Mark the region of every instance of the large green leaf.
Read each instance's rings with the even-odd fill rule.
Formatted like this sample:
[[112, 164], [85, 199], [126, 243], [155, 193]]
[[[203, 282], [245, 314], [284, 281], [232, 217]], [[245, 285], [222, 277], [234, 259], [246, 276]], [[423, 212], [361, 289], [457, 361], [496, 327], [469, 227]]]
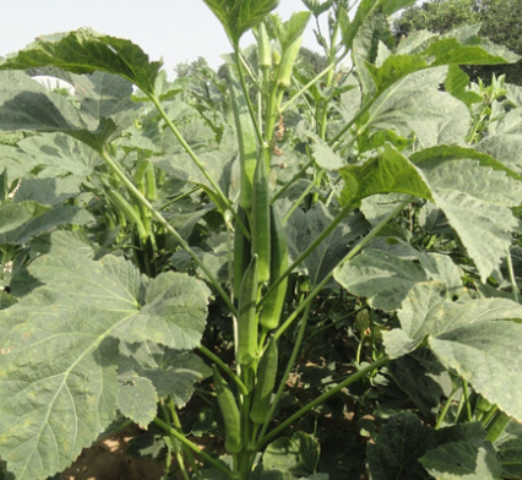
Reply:
[[440, 91], [439, 86], [444, 80], [447, 71], [446, 67], [438, 67], [403, 75], [398, 79], [390, 80], [390, 85], [385, 88], [370, 108], [368, 116], [364, 121], [364, 128], [375, 129], [391, 129], [406, 138], [412, 131], [416, 133], [422, 146], [427, 147], [443, 143], [457, 144], [465, 140], [471, 118], [465, 105], [447, 93]]
[[411, 351], [427, 339], [432, 350], [446, 369], [456, 371], [463, 379], [471, 383], [476, 391], [503, 410], [518, 419], [522, 419], [522, 389], [517, 379], [522, 373], [522, 369], [512, 358], [518, 358], [522, 351], [522, 324], [505, 319], [522, 320], [522, 306], [510, 300], [497, 298], [451, 301], [445, 285], [439, 282], [425, 282], [416, 284], [409, 293], [398, 313], [402, 328], [383, 333], [383, 338], [388, 354], [394, 359]]
[[419, 458], [428, 450], [436, 446], [431, 429], [421, 424], [419, 419], [408, 411], [390, 419], [381, 429], [374, 445], [368, 443], [367, 452], [367, 457], [372, 480], [428, 480], [430, 477], [419, 462]]
[[432, 199], [430, 188], [422, 174], [413, 164], [390, 145], [386, 144], [378, 157], [369, 160], [361, 166], [345, 166], [339, 170], [345, 185], [341, 195], [342, 201], [346, 204], [356, 202], [373, 195], [393, 192], [409, 194], [430, 200]]
[[266, 449], [263, 458], [260, 478], [268, 480], [278, 478], [286, 480], [296, 480], [304, 477], [309, 478], [309, 475], [315, 473], [319, 459], [320, 446], [315, 438], [303, 432], [298, 432], [293, 434], [292, 438], [282, 437], [270, 444]]
[[475, 146], [478, 151], [486, 153], [490, 155], [510, 168], [519, 174], [522, 174], [522, 158], [520, 154], [522, 150], [522, 134], [516, 135], [498, 135], [484, 138], [480, 143]]
[[522, 183], [513, 178], [514, 174], [508, 175], [503, 171], [493, 169], [481, 165], [480, 161], [462, 158], [461, 151], [457, 149], [452, 159], [452, 149], [448, 147], [445, 154], [441, 156], [441, 151], [433, 150], [428, 154], [411, 157], [414, 162], [423, 172], [432, 190], [434, 202], [445, 214], [450, 224], [456, 232], [477, 268], [484, 283], [505, 256], [511, 243], [511, 235], [518, 223], [510, 208], [520, 204], [522, 197]]
[[144, 92], [150, 95], [154, 94], [154, 84], [162, 65], [160, 61], [151, 62], [146, 54], [142, 51], [140, 47], [127, 40], [100, 34], [90, 29], [83, 28], [76, 31], [39, 37], [35, 42], [13, 56], [9, 57], [0, 63], [0, 70], [21, 70], [38, 67], [49, 66], [54, 66], [73, 73], [89, 73], [100, 71], [116, 74], [132, 82]]
[[435, 478], [439, 480], [500, 480], [501, 476], [501, 466], [491, 445], [486, 445], [478, 447], [466, 442], [451, 442], [428, 452], [420, 459], [421, 463], [428, 472]]
[[[149, 419], [151, 415], [135, 409], [126, 394], [118, 392], [117, 369], [119, 358], [117, 336], [143, 342], [153, 338], [177, 348], [192, 348], [198, 344], [204, 327], [209, 292], [203, 283], [181, 274], [160, 275], [151, 283], [143, 281], [136, 269], [121, 258], [108, 256], [97, 262], [68, 252], [62, 252], [59, 256], [48, 255], [40, 257], [29, 266], [29, 273], [43, 285], [27, 295], [17, 304], [0, 312], [0, 333], [2, 354], [0, 358], [0, 454], [18, 479], [44, 479], [69, 465], [85, 447], [90, 445], [115, 416], [118, 397], [128, 413], [140, 419]], [[164, 338], [156, 329], [155, 319], [164, 330]], [[120, 328], [130, 321], [134, 323], [129, 329]], [[182, 306], [186, 301], [189, 306], [185, 312]], [[143, 391], [148, 395], [154, 391], [150, 388]]]
[[100, 157], [89, 147], [67, 135], [60, 133], [49, 133], [38, 136], [32, 136], [25, 139], [18, 143], [19, 148], [31, 159], [31, 162], [39, 166], [40, 170], [38, 175], [40, 178], [47, 177], [55, 178], [59, 176], [71, 174], [80, 178], [84, 178], [91, 174], [94, 166]]
[[121, 358], [120, 362], [119, 375], [124, 377], [135, 375], [146, 378], [151, 381], [160, 398], [170, 396], [179, 408], [184, 407], [193, 394], [194, 384], [211, 375], [212, 371], [199, 357], [191, 353], [171, 349], [149, 342], [131, 344], [125, 343], [120, 344]]
[[[451, 449], [454, 445], [458, 450], [464, 444], [468, 455], [463, 458], [469, 467], [471, 457], [484, 457], [483, 452], [487, 450], [488, 464], [492, 466], [491, 471], [498, 472], [498, 466], [490, 445], [485, 440], [486, 432], [480, 423], [459, 424], [438, 430], [434, 430], [422, 424], [418, 418], [411, 412], [404, 412], [389, 419], [387, 423], [380, 429], [375, 444], [368, 443], [367, 450], [367, 456], [372, 480], [427, 480], [433, 478], [426, 470], [425, 460], [430, 468], [435, 465], [446, 469], [458, 467], [458, 454], [456, 459], [451, 454]], [[440, 477], [435, 474], [435, 478], [453, 479], [453, 477]], [[481, 471], [489, 472], [484, 468], [481, 464]], [[468, 477], [477, 480], [482, 477]], [[484, 479], [498, 478], [485, 476]], [[442, 465], [445, 458], [447, 465]]]
[[90, 223], [93, 218], [90, 213], [83, 209], [66, 205], [61, 205], [51, 208], [40, 204], [34, 201], [26, 201], [15, 204], [7, 202], [0, 206], [0, 244], [10, 244], [19, 245], [26, 242], [35, 235], [48, 231], [58, 226], [66, 224], [84, 225]]
[[398, 308], [414, 285], [427, 279], [425, 271], [418, 265], [409, 260], [405, 260], [389, 253], [378, 250], [369, 249], [336, 269], [333, 277], [345, 288], [354, 295], [363, 296], [367, 298], [370, 305], [375, 308], [387, 311], [392, 311]]
[[495, 447], [498, 452], [498, 456], [501, 464], [504, 477], [509, 478], [518, 479], [522, 478], [522, 424], [513, 420], [495, 443]]

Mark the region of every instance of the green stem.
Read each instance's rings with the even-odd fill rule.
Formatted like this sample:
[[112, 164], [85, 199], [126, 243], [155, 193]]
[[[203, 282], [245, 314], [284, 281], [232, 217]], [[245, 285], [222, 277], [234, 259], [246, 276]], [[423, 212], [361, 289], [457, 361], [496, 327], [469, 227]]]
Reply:
[[240, 378], [224, 363], [221, 359], [208, 349], [202, 345], [199, 345], [197, 348], [198, 350], [210, 359], [218, 366], [237, 384], [243, 395], [248, 395], [249, 392], [247, 388]]
[[511, 283], [512, 289], [513, 298], [516, 303], [519, 303], [519, 289], [517, 284], [513, 266], [511, 254], [509, 250], [508, 250], [506, 259], [507, 261], [508, 269]]
[[258, 438], [263, 438], [270, 423], [284, 391], [285, 385], [291, 370], [297, 357], [303, 339], [311, 307], [311, 303], [309, 303], [303, 316], [296, 341], [284, 372], [274, 398], [271, 405], [264, 424]]
[[198, 448], [198, 446], [189, 440], [187, 438], [158, 417], [155, 417], [153, 421], [158, 426], [181, 442], [203, 458], [204, 460], [215, 468], [219, 470], [230, 478], [234, 478], [233, 474], [227, 467], [217, 460], [216, 460], [208, 454]]
[[436, 430], [440, 429], [450, 407], [451, 406], [453, 397], [458, 390], [458, 388], [454, 389], [453, 389], [445, 404], [438, 417], [437, 420], [435, 427]]
[[250, 97], [247, 85], [246, 84], [243, 68], [243, 64], [239, 50], [239, 45], [234, 48], [235, 52], [236, 62], [239, 74], [240, 82], [245, 98], [254, 127], [258, 141], [260, 145], [263, 143], [263, 139], [262, 134]]
[[369, 110], [378, 97], [377, 95], [368, 100], [367, 102], [357, 113], [341, 130], [333, 139], [328, 142], [331, 147], [340, 140], [345, 133], [349, 131], [352, 126]]
[[283, 225], [285, 225], [292, 214], [298, 208], [301, 203], [315, 186], [319, 183], [324, 173], [324, 170], [321, 170], [315, 179], [310, 183], [297, 200], [292, 206], [286, 214], [282, 221]]
[[281, 275], [268, 289], [260, 303], [261, 306], [264, 302], [264, 301], [278, 286], [297, 266], [312, 253], [315, 249], [338, 225], [349, 212], [353, 209], [353, 203], [349, 203], [344, 206], [340, 212], [328, 226], [297, 258]]
[[[169, 398], [168, 406], [173, 423], [177, 430], [183, 435], [184, 435], [179, 417], [177, 414], [176, 407], [172, 398]], [[198, 472], [198, 467], [192, 455], [192, 452], [187, 446], [183, 445], [184, 450], [194, 471], [194, 472]]]
[[213, 188], [225, 207], [233, 212], [233, 209], [228, 198], [224, 194], [219, 186], [201, 162], [198, 157], [188, 144], [172, 121], [170, 119], [156, 96], [152, 95], [150, 98], [164, 120], [184, 149], [195, 163]]
[[271, 204], [274, 204], [276, 200], [280, 198], [283, 193], [292, 185], [298, 180], [302, 178], [308, 168], [310, 168], [314, 163], [314, 159], [311, 159], [293, 176], [291, 180], [284, 185], [271, 199]]
[[364, 377], [368, 374], [386, 365], [390, 360], [388, 356], [385, 356], [380, 359], [355, 373], [350, 376], [345, 380], [307, 404], [283, 422], [269, 433], [260, 439], [256, 444], [255, 449], [259, 450], [271, 440], [291, 425], [295, 421], [307, 413], [312, 409], [320, 405], [333, 396], [348, 386]]
[[105, 161], [114, 172], [129, 191], [134, 195], [137, 200], [145, 206], [158, 221], [175, 239], [201, 269], [205, 274], [210, 282], [218, 292], [234, 316], [237, 312], [228, 295], [214, 277], [210, 271], [182, 237], [169, 223], [153, 206], [136, 187], [130, 179], [128, 179], [125, 173], [117, 163], [111, 157], [105, 149], [99, 153]]
[[463, 393], [465, 401], [465, 407], [466, 411], [467, 421], [470, 422], [474, 419], [472, 414], [468, 387], [467, 382], [463, 379], [462, 381]]
[[287, 109], [301, 96], [308, 91], [311, 86], [312, 86], [318, 81], [325, 75], [331, 71], [337, 64], [333, 63], [328, 66], [311, 80], [290, 98], [285, 104], [281, 106], [280, 111], [282, 113]]
[[[382, 230], [387, 223], [399, 213], [410, 200], [401, 203], [372, 229], [366, 236], [357, 243], [338, 265], [340, 265], [350, 260], [369, 242]], [[273, 335], [276, 341], [292, 323], [297, 317], [315, 297], [315, 296], [319, 294], [323, 288], [330, 280], [333, 274], [335, 267], [316, 287], [310, 294], [297, 308], [279, 328]]]

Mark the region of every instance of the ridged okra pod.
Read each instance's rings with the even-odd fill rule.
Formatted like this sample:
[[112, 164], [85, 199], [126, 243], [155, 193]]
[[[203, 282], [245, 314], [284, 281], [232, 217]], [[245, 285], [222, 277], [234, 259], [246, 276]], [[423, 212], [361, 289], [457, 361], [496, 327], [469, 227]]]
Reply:
[[236, 454], [242, 451], [241, 430], [240, 413], [234, 396], [229, 386], [221, 376], [214, 364], [213, 371], [214, 386], [216, 390], [218, 402], [224, 422], [225, 430], [225, 447], [227, 451], [232, 454]]
[[238, 312], [238, 346], [237, 350], [238, 354], [237, 362], [243, 366], [249, 366], [253, 363], [257, 356], [257, 315], [256, 308], [258, 292], [258, 280], [257, 276], [258, 258], [254, 255], [243, 277], [240, 290]]
[[252, 240], [252, 252], [258, 256], [258, 279], [259, 283], [265, 283], [269, 281], [270, 277], [271, 236], [270, 223], [270, 204], [268, 180], [268, 172], [266, 162], [262, 160], [257, 162], [254, 179], [252, 206], [252, 220], [251, 224]]
[[267, 415], [270, 405], [271, 396], [274, 388], [278, 363], [278, 350], [276, 342], [271, 340], [263, 356], [260, 361], [258, 369], [257, 380], [253, 401], [250, 413], [250, 418], [253, 423], [257, 425], [261, 425], [266, 421]]
[[[285, 231], [278, 214], [274, 207], [271, 207], [271, 259], [270, 274], [271, 282], [275, 282], [288, 267], [288, 245]], [[287, 277], [266, 297], [259, 322], [262, 327], [269, 330], [277, 328], [279, 323], [285, 300], [287, 289], [288, 281]]]
[[252, 187], [257, 160], [257, 138], [254, 124], [249, 111], [247, 101], [239, 83], [235, 77], [234, 71], [230, 68], [230, 89], [236, 129], [239, 151], [240, 173], [240, 184], [239, 205], [245, 210], [249, 211], [251, 207], [252, 197]]
[[[235, 298], [239, 298], [241, 285], [243, 277], [251, 261], [251, 243], [244, 234], [243, 229], [238, 225], [236, 225], [234, 235], [234, 248], [233, 271], [233, 292]], [[248, 230], [249, 223], [247, 213], [240, 207], [238, 209], [238, 218]]]

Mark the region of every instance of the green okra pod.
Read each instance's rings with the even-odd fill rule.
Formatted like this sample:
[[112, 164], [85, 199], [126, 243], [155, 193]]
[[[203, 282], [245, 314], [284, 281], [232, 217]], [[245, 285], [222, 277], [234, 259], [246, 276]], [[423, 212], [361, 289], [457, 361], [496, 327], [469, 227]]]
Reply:
[[278, 363], [278, 352], [277, 343], [273, 340], [271, 340], [263, 356], [260, 361], [258, 369], [257, 380], [253, 401], [250, 413], [250, 418], [253, 423], [257, 425], [263, 424], [266, 420], [268, 411], [270, 406], [271, 396], [274, 388]]
[[254, 255], [243, 277], [240, 290], [238, 312], [238, 349], [237, 347], [238, 356], [237, 360], [240, 365], [245, 366], [249, 366], [253, 363], [257, 356], [257, 315], [256, 308], [258, 292], [258, 280], [257, 275], [258, 257]]
[[236, 454], [242, 451], [241, 430], [240, 413], [234, 396], [227, 382], [223, 379], [215, 365], [213, 365], [213, 373], [214, 385], [216, 390], [218, 402], [224, 422], [225, 430], [225, 447], [227, 451], [232, 454]]
[[[233, 292], [235, 298], [239, 298], [240, 292], [241, 282], [251, 260], [251, 244], [244, 234], [243, 229], [238, 225], [236, 225], [234, 235], [234, 248], [233, 271]], [[238, 209], [238, 218], [248, 230], [249, 223], [247, 213], [240, 207]]]
[[254, 180], [252, 207], [252, 220], [251, 224], [252, 240], [252, 252], [258, 256], [258, 282], [262, 284], [268, 282], [270, 278], [271, 235], [270, 224], [270, 204], [268, 180], [268, 172], [266, 164], [263, 160], [257, 162]]
[[[271, 282], [275, 282], [288, 267], [288, 245], [285, 231], [279, 216], [273, 207], [271, 207], [271, 255], [270, 274]], [[261, 311], [259, 323], [262, 327], [269, 330], [277, 328], [279, 323], [285, 300], [288, 282], [288, 278], [284, 278], [279, 284], [269, 295], [265, 300], [262, 312]]]

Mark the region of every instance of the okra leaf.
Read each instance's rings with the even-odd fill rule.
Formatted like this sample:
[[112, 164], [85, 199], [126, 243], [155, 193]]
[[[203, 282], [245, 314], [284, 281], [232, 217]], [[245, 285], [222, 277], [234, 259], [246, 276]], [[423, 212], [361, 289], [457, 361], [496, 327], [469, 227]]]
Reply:
[[503, 171], [497, 171], [481, 166], [479, 161], [459, 158], [457, 154], [453, 160], [449, 155], [446, 159], [441, 159], [434, 150], [434, 155], [427, 155], [421, 160], [413, 158], [416, 164], [423, 172], [432, 191], [434, 202], [443, 212], [460, 239], [477, 268], [481, 278], [484, 283], [505, 256], [511, 242], [512, 233], [518, 224], [510, 208], [519, 205], [522, 197], [522, 183], [514, 178], [515, 174], [508, 175]]
[[[0, 130], [13, 131], [19, 130], [32, 131], [51, 131], [49, 132], [76, 130], [86, 127], [81, 118], [78, 109], [64, 96], [51, 92], [23, 72], [0, 72]], [[0, 61], [0, 70], [3, 65]]]
[[365, 297], [373, 308], [389, 311], [396, 310], [407, 296], [412, 287], [418, 283], [427, 280], [427, 275], [423, 268], [409, 260], [402, 259], [390, 253], [379, 250], [368, 249], [350, 261], [336, 268], [334, 272], [334, 278], [352, 294]]
[[344, 166], [339, 171], [345, 183], [341, 196], [344, 204], [356, 202], [373, 195], [394, 192], [412, 195], [427, 199], [432, 199], [430, 188], [423, 175], [412, 163], [389, 144], [386, 144], [382, 152], [375, 158], [369, 160], [361, 166]]
[[280, 0], [252, 0], [248, 1], [240, 0], [203, 0], [219, 20], [226, 32], [233, 46], [238, 45], [239, 41], [243, 34], [263, 21], [269, 13], [278, 6]]
[[73, 175], [81, 178], [85, 178], [92, 173], [94, 165], [99, 159], [99, 155], [90, 148], [75, 139], [61, 133], [49, 133], [44, 135], [28, 137], [18, 143], [18, 147], [35, 166], [39, 166], [39, 178], [49, 177], [53, 178], [65, 175]]
[[132, 344], [121, 342], [120, 346], [121, 358], [118, 374], [122, 377], [129, 375], [138, 375], [151, 381], [160, 398], [171, 397], [178, 408], [184, 407], [194, 392], [194, 385], [211, 375], [212, 371], [197, 355], [183, 351], [173, 350], [151, 342], [136, 343]]
[[367, 443], [367, 458], [372, 480], [379, 480], [427, 480], [431, 478], [419, 461], [420, 457], [437, 445], [433, 435], [433, 430], [421, 424], [420, 420], [410, 412], [405, 412], [389, 419], [381, 429], [374, 445]]
[[[83, 448], [90, 445], [115, 416], [119, 394], [117, 371], [120, 358], [116, 336], [144, 342], [153, 338], [177, 348], [192, 348], [199, 343], [203, 329], [209, 291], [200, 281], [174, 272], [158, 276], [153, 282], [146, 282], [134, 267], [122, 258], [107, 256], [97, 261], [68, 252], [61, 252], [59, 256], [47, 255], [40, 257], [29, 265], [29, 274], [42, 285], [26, 295], [15, 305], [0, 311], [0, 455], [8, 464], [8, 468], [21, 480], [44, 479], [68, 466], [79, 454]], [[151, 393], [149, 389], [148, 413], [134, 410], [120, 398], [122, 405], [142, 422], [150, 418]], [[158, 323], [164, 330], [164, 339], [155, 328]], [[132, 324], [129, 329], [120, 328], [130, 320]]]
[[66, 205], [59, 205], [53, 208], [47, 207], [31, 200], [23, 202], [14, 204], [10, 202], [3, 204], [0, 208], [0, 244], [5, 244], [20, 245], [26, 242], [34, 236], [58, 226], [66, 224], [85, 225], [92, 221], [92, 215], [83, 209]]
[[364, 123], [364, 128], [372, 130], [391, 130], [404, 137], [408, 136], [412, 131], [416, 133], [422, 146], [427, 147], [443, 143], [457, 144], [464, 141], [468, 130], [471, 117], [465, 105], [447, 93], [440, 91], [439, 86], [444, 80], [447, 71], [446, 67], [437, 67], [411, 73], [391, 82], [378, 97], [369, 110], [368, 116]]
[[16, 146], [0, 145], [0, 171], [5, 171], [7, 174], [7, 179], [9, 184], [15, 180], [23, 176], [27, 173], [31, 171], [34, 167], [38, 165], [38, 160], [30, 157], [22, 151]]
[[119, 385], [117, 402], [118, 408], [122, 415], [130, 419], [144, 429], [152, 422], [157, 413], [157, 408], [158, 396], [151, 381], [147, 378], [136, 375], [129, 374], [118, 377]]
[[522, 368], [517, 367], [511, 360], [522, 353], [522, 306], [510, 300], [497, 298], [451, 301], [445, 286], [439, 282], [425, 282], [414, 285], [397, 314], [401, 325], [400, 329], [383, 332], [383, 341], [388, 354], [394, 359], [411, 351], [426, 340], [434, 353], [445, 368], [456, 372], [466, 381], [472, 384], [474, 389], [492, 403], [497, 404], [499, 408], [518, 419], [522, 418], [522, 388], [516, 379], [522, 374]]
[[497, 440], [494, 445], [498, 453], [498, 457], [502, 466], [502, 472], [505, 478], [513, 477], [512, 478], [522, 477], [522, 425], [516, 421], [512, 421], [503, 433]]
[[30, 68], [48, 66], [54, 66], [73, 73], [91, 73], [97, 71], [112, 73], [120, 76], [133, 83], [144, 92], [150, 95], [154, 95], [154, 84], [162, 65], [161, 61], [151, 61], [141, 48], [128, 40], [100, 34], [91, 29], [83, 28], [76, 31], [39, 37], [36, 41], [14, 55], [3, 60], [0, 64], [0, 70], [24, 70]]
[[515, 135], [501, 135], [489, 136], [485, 138], [474, 147], [479, 151], [488, 154], [519, 174], [522, 174], [522, 160], [520, 153], [522, 150], [522, 134]]
[[17, 190], [13, 200], [17, 203], [27, 201], [34, 201], [46, 206], [51, 207], [64, 202], [69, 198], [79, 193], [80, 179], [71, 176], [63, 178], [25, 178]]
[[302, 432], [298, 432], [293, 434], [291, 438], [283, 437], [268, 445], [263, 456], [261, 472], [259, 478], [268, 480], [273, 478], [298, 479], [304, 477], [308, 479], [310, 475], [315, 473], [319, 460], [320, 446], [316, 439], [312, 436]]
[[486, 444], [479, 447], [470, 444], [467, 442], [464, 441], [445, 444], [426, 453], [420, 460], [425, 469], [435, 478], [442, 480], [460, 480], [464, 478], [471, 480], [500, 480], [501, 476], [501, 466], [494, 450], [491, 445]]

